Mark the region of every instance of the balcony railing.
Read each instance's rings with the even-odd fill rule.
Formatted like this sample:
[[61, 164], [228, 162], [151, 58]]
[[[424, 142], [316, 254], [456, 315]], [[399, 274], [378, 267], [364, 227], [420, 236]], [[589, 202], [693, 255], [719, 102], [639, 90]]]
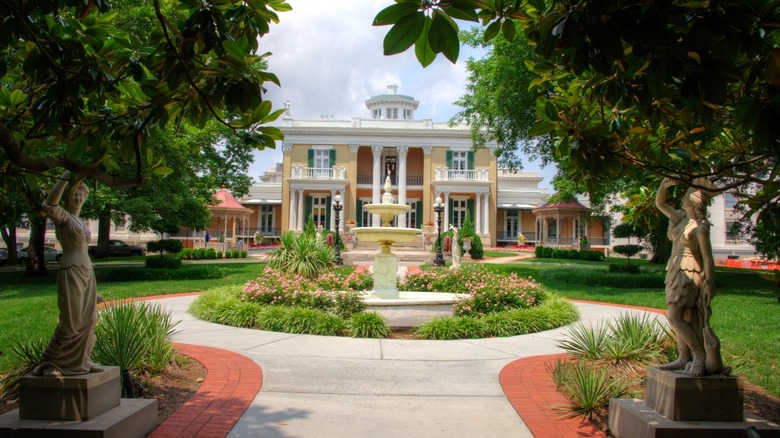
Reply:
[[437, 168], [435, 172], [435, 181], [482, 181], [486, 182], [489, 181], [489, 173], [487, 168], [484, 168], [472, 170], [458, 170], [446, 168]]
[[292, 166], [291, 173], [291, 178], [296, 179], [316, 179], [320, 180], [324, 179], [328, 180], [342, 180], [346, 179], [346, 169], [342, 166], [337, 166], [329, 168], [317, 168], [298, 166]]
[[[423, 184], [423, 176], [407, 176], [406, 180], [407, 182], [407, 186], [418, 186]], [[373, 175], [357, 175], [357, 184], [373, 184]], [[397, 179], [395, 175], [391, 175], [391, 184], [397, 185]], [[384, 181], [384, 177], [381, 180], [382, 184]]]
[[[506, 242], [517, 242], [517, 232], [499, 231], [497, 237], [497, 241]], [[534, 233], [522, 232], [526, 242], [536, 242], [536, 234]]]

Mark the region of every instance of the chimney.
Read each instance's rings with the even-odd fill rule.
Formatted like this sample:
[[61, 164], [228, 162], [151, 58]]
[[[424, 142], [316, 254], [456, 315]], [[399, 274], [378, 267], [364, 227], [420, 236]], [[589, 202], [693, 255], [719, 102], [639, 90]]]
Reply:
[[398, 94], [397, 93], [398, 86], [394, 84], [387, 86], [388, 94], [394, 95]]

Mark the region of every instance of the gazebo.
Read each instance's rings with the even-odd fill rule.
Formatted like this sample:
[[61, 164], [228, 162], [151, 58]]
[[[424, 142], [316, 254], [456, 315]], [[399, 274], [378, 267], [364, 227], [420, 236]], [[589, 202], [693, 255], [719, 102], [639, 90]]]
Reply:
[[[242, 235], [246, 235], [246, 230], [252, 210], [241, 205], [231, 193], [223, 185], [221, 189], [215, 193], [214, 197], [216, 201], [214, 205], [210, 207], [213, 219], [212, 224], [216, 225], [217, 230], [223, 238], [223, 250], [230, 247], [226, 245], [230, 242], [234, 247], [237, 243], [236, 232], [237, 227], [241, 229]], [[219, 237], [215, 235], [211, 239], [216, 241]]]
[[588, 219], [590, 215], [590, 209], [576, 200], [549, 202], [531, 211], [535, 216], [537, 233], [539, 244], [553, 246], [576, 246], [583, 237], [589, 237]]

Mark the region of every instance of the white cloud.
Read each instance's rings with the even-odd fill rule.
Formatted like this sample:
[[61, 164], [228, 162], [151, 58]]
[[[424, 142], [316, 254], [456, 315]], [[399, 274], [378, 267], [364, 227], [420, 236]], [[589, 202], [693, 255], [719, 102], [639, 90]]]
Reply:
[[[415, 117], [432, 119], [438, 122], [448, 121], [461, 109], [453, 104], [465, 93], [467, 80], [465, 61], [469, 56], [480, 56], [480, 52], [465, 47], [461, 48], [460, 60], [454, 65], [440, 55], [427, 69], [420, 66], [412, 50], [394, 56], [384, 57], [382, 41], [390, 26], [374, 27], [370, 24], [378, 12], [392, 4], [392, 0], [288, 0], [294, 11], [279, 13], [280, 22], [271, 26], [270, 32], [260, 40], [260, 51], [274, 53], [268, 58], [269, 70], [278, 76], [282, 86], [269, 85], [265, 98], [271, 101], [275, 109], [283, 108], [285, 100], [291, 102], [291, 114], [294, 119], [318, 119], [324, 115], [340, 119], [369, 116], [364, 100], [372, 96], [385, 93], [389, 84], [399, 85], [398, 93], [414, 97], [420, 104]], [[250, 175], [258, 175], [283, 158], [280, 150], [268, 150], [257, 153], [255, 163], [250, 169]]]

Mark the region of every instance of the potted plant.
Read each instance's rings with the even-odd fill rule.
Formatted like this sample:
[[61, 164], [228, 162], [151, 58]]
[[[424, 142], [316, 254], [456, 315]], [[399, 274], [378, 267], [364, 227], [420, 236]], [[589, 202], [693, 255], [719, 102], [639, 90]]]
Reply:
[[518, 233], [517, 238], [517, 245], [520, 246], [524, 246], [526, 239], [526, 238], [522, 233]]
[[432, 232], [433, 226], [434, 225], [432, 220], [428, 220], [427, 222], [423, 224], [423, 232], [427, 234], [429, 234]]
[[356, 222], [354, 219], [350, 219], [346, 221], [345, 224], [347, 231], [349, 231], [356, 226]]

